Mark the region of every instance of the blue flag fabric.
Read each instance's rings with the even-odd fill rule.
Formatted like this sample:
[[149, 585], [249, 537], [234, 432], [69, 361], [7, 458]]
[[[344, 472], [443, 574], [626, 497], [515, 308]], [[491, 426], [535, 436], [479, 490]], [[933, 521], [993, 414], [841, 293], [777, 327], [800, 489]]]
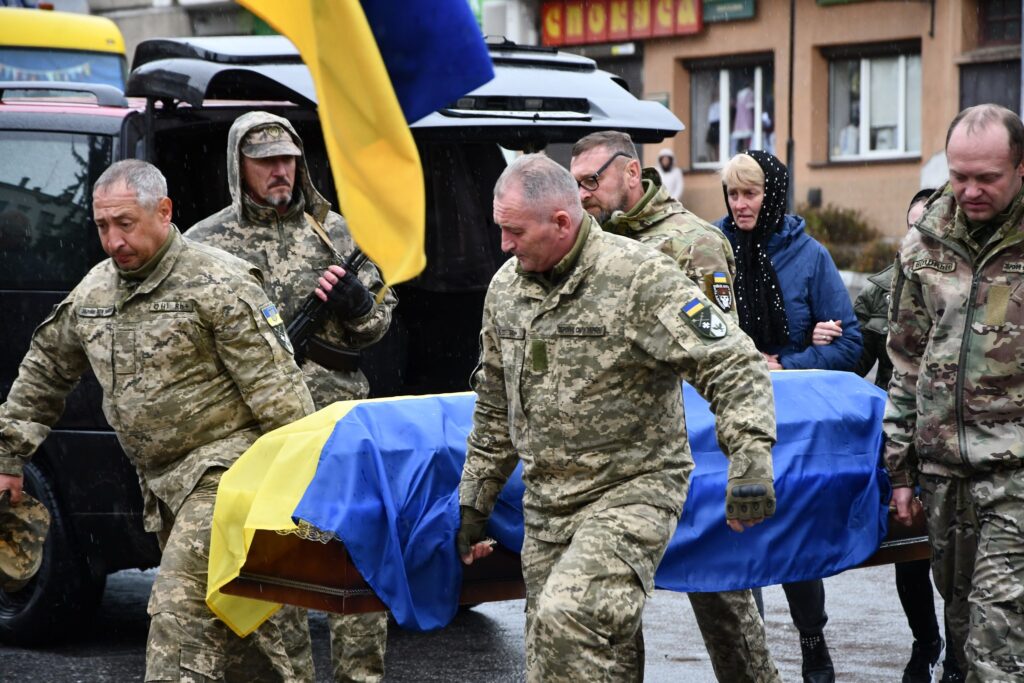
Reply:
[[[772, 372], [779, 440], [773, 452], [778, 506], [775, 517], [738, 535], [724, 523], [724, 494], [728, 463], [716, 444], [713, 417], [706, 402], [687, 384], [683, 388], [688, 434], [696, 464], [682, 518], [655, 578], [658, 587], [688, 592], [730, 590], [829, 576], [861, 563], [875, 551], [886, 533], [888, 485], [878, 461], [885, 393], [852, 373], [821, 371]], [[457, 491], [474, 404], [472, 393], [359, 403], [340, 420], [321, 452], [316, 473], [293, 516], [335, 533], [344, 542], [357, 568], [403, 627], [426, 631], [446, 625], [456, 613], [463, 568], [453, 547], [459, 522]], [[523, 484], [517, 469], [502, 492], [488, 530], [502, 545], [519, 552], [523, 541], [522, 506]]]
[[452, 102], [459, 97], [493, 79], [494, 71], [480, 28], [466, 0], [362, 0], [361, 4], [380, 51], [402, 111], [410, 124]]

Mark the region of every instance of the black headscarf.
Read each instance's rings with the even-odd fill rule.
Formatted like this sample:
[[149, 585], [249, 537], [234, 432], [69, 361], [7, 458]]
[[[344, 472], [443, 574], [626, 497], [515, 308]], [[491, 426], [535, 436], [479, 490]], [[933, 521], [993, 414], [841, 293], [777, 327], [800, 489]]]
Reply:
[[741, 327], [753, 340], [758, 349], [771, 349], [788, 344], [788, 325], [782, 293], [777, 274], [766, 249], [770, 237], [781, 229], [784, 218], [789, 178], [786, 166], [772, 154], [759, 150], [745, 152], [754, 159], [765, 173], [764, 198], [753, 230], [745, 231], [736, 226], [728, 199], [728, 188], [723, 187], [729, 214], [723, 227], [736, 231], [735, 252], [737, 272], [735, 280], [736, 305]]

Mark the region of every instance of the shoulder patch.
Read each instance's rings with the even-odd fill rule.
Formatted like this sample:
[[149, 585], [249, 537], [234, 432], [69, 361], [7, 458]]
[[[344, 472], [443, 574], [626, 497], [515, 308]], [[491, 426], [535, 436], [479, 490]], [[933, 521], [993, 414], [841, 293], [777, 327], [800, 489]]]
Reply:
[[733, 294], [730, 281], [727, 273], [721, 272], [715, 272], [704, 275], [704, 288], [706, 295], [710, 297], [723, 311], [728, 311], [732, 310], [733, 304]]
[[694, 298], [680, 308], [680, 316], [701, 336], [712, 339], [719, 339], [725, 337], [727, 333], [727, 326], [724, 320], [713, 307], [706, 306], [699, 298]]
[[1003, 264], [1002, 270], [1003, 272], [1020, 273], [1024, 273], [1024, 262], [1008, 262]]
[[274, 332], [278, 340], [281, 344], [290, 354], [294, 355], [294, 349], [288, 336], [287, 330], [276, 306], [273, 303], [264, 305], [260, 309], [261, 313]]
[[955, 262], [947, 262], [929, 258], [914, 261], [912, 268], [913, 272], [924, 269], [931, 269], [945, 273], [953, 272], [956, 266]]

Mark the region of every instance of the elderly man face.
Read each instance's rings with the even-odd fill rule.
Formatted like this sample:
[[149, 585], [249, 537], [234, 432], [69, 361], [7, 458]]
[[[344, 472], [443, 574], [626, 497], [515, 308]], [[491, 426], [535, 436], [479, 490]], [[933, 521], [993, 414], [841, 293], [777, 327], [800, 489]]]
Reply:
[[243, 180], [246, 188], [252, 198], [263, 204], [279, 208], [287, 207], [291, 203], [296, 173], [296, 157], [291, 155], [280, 155], [258, 158], [254, 158], [243, 155], [241, 164]]
[[501, 232], [501, 250], [515, 256], [521, 269], [528, 272], [545, 272], [553, 268], [572, 247], [574, 235], [571, 220], [567, 212], [550, 206], [538, 205], [525, 201], [521, 185], [512, 182], [503, 194], [494, 197], [493, 217]]
[[122, 181], [98, 188], [93, 195], [93, 207], [94, 219], [104, 251], [124, 270], [135, 270], [146, 264], [166, 241], [171, 224], [172, 204], [168, 197], [160, 197], [151, 208], [140, 204], [135, 190]]
[[1024, 162], [1011, 156], [1008, 130], [998, 122], [993, 122], [970, 133], [967, 126], [961, 123], [952, 131], [946, 151], [951, 185], [957, 203], [969, 220], [980, 222], [989, 221], [1008, 207], [1021, 187], [1024, 173]]

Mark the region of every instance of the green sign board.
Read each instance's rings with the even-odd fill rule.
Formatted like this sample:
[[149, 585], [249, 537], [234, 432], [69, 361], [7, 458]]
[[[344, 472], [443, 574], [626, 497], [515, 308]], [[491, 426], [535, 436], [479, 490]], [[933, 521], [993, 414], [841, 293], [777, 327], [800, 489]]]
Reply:
[[741, 19], [752, 19], [755, 15], [755, 0], [703, 0], [703, 23], [709, 23], [731, 21]]

